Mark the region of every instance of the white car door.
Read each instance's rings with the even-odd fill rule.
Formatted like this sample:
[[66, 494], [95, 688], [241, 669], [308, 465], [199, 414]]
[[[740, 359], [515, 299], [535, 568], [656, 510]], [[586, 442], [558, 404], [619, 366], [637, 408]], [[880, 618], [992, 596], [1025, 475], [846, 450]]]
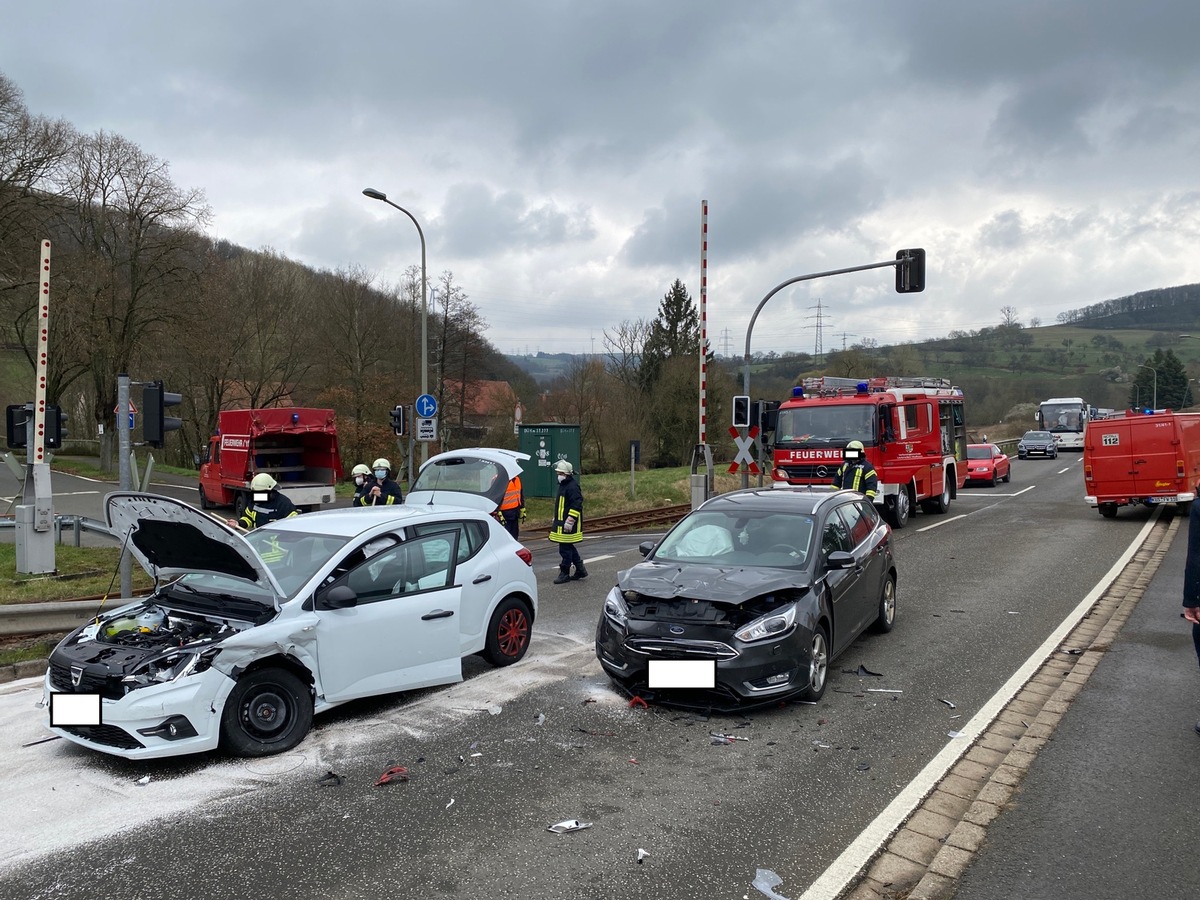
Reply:
[[[399, 544], [370, 557], [330, 586], [317, 597], [317, 657], [323, 695], [328, 702], [461, 681], [460, 628], [462, 590], [454, 585], [454, 566], [457, 531], [428, 534]], [[340, 584], [350, 588], [355, 594], [354, 605], [331, 609], [321, 598]]]

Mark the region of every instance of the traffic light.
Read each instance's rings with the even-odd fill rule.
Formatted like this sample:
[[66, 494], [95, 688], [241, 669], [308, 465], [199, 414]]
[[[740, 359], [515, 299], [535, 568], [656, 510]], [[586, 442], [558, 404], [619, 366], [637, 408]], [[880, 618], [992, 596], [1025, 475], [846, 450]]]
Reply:
[[781, 401], [754, 400], [751, 407], [751, 423], [758, 426], [763, 433], [771, 433], [775, 431], [778, 411]]
[[9, 405], [6, 409], [6, 433], [7, 445], [9, 449], [25, 448], [27, 444], [27, 424], [28, 418], [32, 413], [32, 405]]
[[404, 436], [407, 432], [407, 408], [401, 405], [396, 405], [391, 412], [391, 423], [394, 433], [398, 436]]
[[732, 424], [734, 428], [750, 427], [750, 398], [746, 395], [737, 395], [733, 397], [733, 405]]
[[925, 284], [925, 250], [917, 248], [898, 251], [896, 255], [895, 290], [899, 293], [920, 292], [924, 290]]
[[47, 405], [45, 414], [46, 446], [52, 449], [61, 448], [63, 442], [69, 433], [65, 427], [67, 417], [60, 407]]
[[156, 448], [163, 448], [166, 432], [181, 429], [182, 423], [181, 418], [165, 416], [166, 407], [178, 405], [182, 402], [182, 397], [179, 393], [165, 392], [162, 380], [157, 380], [143, 385], [142, 401], [144, 417], [143, 431], [145, 441]]

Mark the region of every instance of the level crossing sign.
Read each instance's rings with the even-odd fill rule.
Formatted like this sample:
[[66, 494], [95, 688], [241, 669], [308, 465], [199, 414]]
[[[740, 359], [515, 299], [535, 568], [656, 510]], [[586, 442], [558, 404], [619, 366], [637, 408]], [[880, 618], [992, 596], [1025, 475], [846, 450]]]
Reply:
[[737, 448], [737, 452], [734, 460], [731, 464], [729, 470], [731, 474], [738, 472], [740, 465], [746, 465], [750, 474], [756, 475], [760, 474], [760, 470], [754, 458], [753, 452], [755, 441], [759, 433], [759, 427], [755, 425], [748, 429], [746, 437], [742, 437], [739, 429], [731, 426], [729, 430]]

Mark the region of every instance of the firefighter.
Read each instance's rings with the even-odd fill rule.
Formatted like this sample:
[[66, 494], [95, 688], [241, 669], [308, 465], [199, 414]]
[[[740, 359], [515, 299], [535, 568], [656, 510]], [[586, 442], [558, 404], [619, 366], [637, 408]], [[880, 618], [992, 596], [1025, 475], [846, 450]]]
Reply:
[[298, 515], [298, 510], [289, 498], [277, 490], [277, 482], [269, 473], [259, 472], [251, 480], [252, 501], [247, 504], [240, 518], [227, 520], [230, 526], [249, 531], [274, 521]]
[[852, 440], [847, 445], [844, 452], [844, 461], [835, 474], [832, 483], [834, 488], [854, 490], [863, 494], [870, 500], [874, 500], [878, 490], [878, 475], [865, 456], [863, 443], [858, 440]]
[[571, 463], [560, 459], [554, 466], [558, 483], [554, 500], [554, 518], [549, 536], [550, 541], [558, 544], [560, 555], [560, 572], [553, 583], [560, 584], [573, 580], [586, 578], [588, 574], [576, 546], [583, 538], [582, 530], [583, 497], [580, 487], [576, 481]]
[[361, 505], [360, 499], [367, 487], [371, 474], [370, 468], [366, 465], [360, 463], [352, 468], [352, 473], [355, 486], [355, 490], [351, 504], [355, 506]]
[[363, 492], [356, 502], [361, 506], [374, 506], [400, 504], [402, 500], [401, 489], [397, 482], [390, 477], [391, 467], [390, 461], [385, 458], [377, 458], [372, 465], [373, 481], [368, 480]]
[[526, 513], [521, 480], [518, 474], [508, 482], [504, 496], [497, 510], [496, 517], [511, 535], [518, 541], [520, 524], [526, 519]]

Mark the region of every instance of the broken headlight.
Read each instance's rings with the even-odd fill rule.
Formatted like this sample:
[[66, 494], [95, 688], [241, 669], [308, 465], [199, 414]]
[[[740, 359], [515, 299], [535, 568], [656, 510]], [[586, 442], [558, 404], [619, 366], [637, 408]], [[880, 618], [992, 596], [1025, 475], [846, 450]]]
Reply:
[[750, 642], [779, 637], [791, 630], [796, 620], [796, 605], [792, 604], [783, 609], [758, 618], [736, 632], [735, 636], [739, 641]]
[[192, 650], [184, 649], [174, 650], [145, 661], [122, 680], [130, 690], [155, 684], [169, 683], [193, 674], [197, 674], [209, 669], [220, 648], [211, 646]]
[[609, 619], [611, 623], [623, 629], [626, 627], [629, 614], [629, 610], [619, 588], [614, 587], [609, 593], [604, 604], [604, 615]]

